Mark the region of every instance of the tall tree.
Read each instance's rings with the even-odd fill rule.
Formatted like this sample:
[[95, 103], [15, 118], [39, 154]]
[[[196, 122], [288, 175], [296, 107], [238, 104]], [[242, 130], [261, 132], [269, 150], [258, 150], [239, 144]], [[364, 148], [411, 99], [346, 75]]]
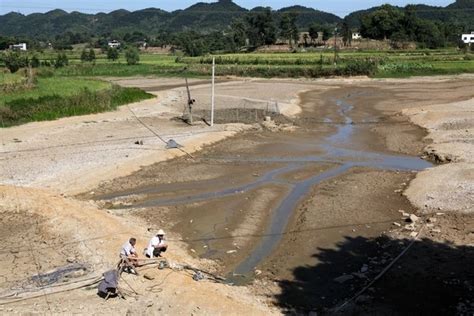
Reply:
[[296, 24], [296, 20], [298, 15], [296, 12], [287, 12], [289, 13], [285, 13], [281, 16], [280, 25], [280, 35], [282, 39], [288, 40], [290, 45], [292, 45], [292, 40], [296, 43], [298, 42], [299, 38], [299, 33], [298, 28]]
[[247, 35], [252, 46], [270, 45], [276, 43], [277, 36], [277, 32], [274, 19], [272, 12], [270, 8], [266, 8], [265, 10], [258, 12], [252, 12], [247, 15], [246, 19], [248, 26], [247, 31]]

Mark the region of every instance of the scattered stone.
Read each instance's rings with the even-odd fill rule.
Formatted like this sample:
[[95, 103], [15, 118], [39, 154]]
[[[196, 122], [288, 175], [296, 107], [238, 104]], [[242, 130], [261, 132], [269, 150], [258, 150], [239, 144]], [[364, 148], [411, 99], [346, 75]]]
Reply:
[[264, 121], [268, 122], [272, 121], [271, 117], [269, 116], [265, 116]]
[[342, 284], [348, 281], [353, 279], [355, 277], [352, 275], [342, 275], [334, 279], [334, 281], [339, 283]]
[[415, 223], [411, 223], [411, 224], [406, 225], [405, 224], [404, 229], [410, 231], [414, 231], [416, 228], [414, 224]]
[[238, 251], [236, 250], [230, 250], [225, 253], [229, 254], [235, 253]]
[[74, 257], [69, 257], [65, 260], [69, 263], [74, 263], [76, 260], [76, 258]]
[[255, 270], [255, 275], [257, 276], [261, 274], [263, 272], [260, 270]]
[[197, 252], [193, 249], [190, 249], [191, 252], [195, 253]]
[[361, 267], [360, 272], [363, 273], [364, 273], [368, 271], [368, 266], [369, 265], [365, 264]]
[[410, 235], [410, 237], [414, 238], [419, 234], [416, 232], [411, 232]]
[[441, 213], [440, 212], [436, 213], [437, 216], [441, 216], [445, 215], [445, 213]]
[[395, 222], [392, 224], [398, 227], [401, 227], [401, 224], [397, 222]]
[[143, 276], [145, 279], [149, 280], [153, 280], [156, 278], [154, 277], [150, 274], [149, 273], [145, 273]]
[[407, 222], [416, 223], [418, 221], [419, 221], [420, 218], [417, 216], [413, 214], [410, 214], [408, 218], [407, 217]]
[[147, 307], [152, 307], [154, 304], [154, 302], [150, 301], [147, 303]]
[[437, 228], [436, 229], [432, 229], [431, 232], [436, 233], [441, 233], [441, 230]]
[[437, 222], [437, 219], [433, 217], [431, 217], [427, 219], [428, 224], [429, 223], [433, 223]]

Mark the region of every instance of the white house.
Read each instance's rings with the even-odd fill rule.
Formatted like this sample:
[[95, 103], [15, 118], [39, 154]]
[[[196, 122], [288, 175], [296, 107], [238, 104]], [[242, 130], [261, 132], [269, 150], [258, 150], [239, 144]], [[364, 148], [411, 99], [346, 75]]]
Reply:
[[10, 45], [10, 49], [15, 50], [26, 51], [27, 49], [27, 47], [26, 43], [20, 43], [16, 44]]
[[361, 34], [359, 33], [361, 32], [353, 32], [352, 35], [352, 40], [358, 40], [362, 38]]
[[117, 48], [121, 46], [121, 43], [115, 40], [108, 42], [108, 46], [111, 48]]
[[471, 34], [462, 34], [462, 41], [466, 44], [472, 45], [470, 44], [474, 43], [474, 32], [471, 32]]

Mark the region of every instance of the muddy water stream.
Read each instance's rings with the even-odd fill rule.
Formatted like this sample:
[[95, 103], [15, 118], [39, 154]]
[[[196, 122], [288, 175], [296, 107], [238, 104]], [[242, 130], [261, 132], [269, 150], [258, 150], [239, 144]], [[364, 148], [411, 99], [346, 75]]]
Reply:
[[[152, 186], [102, 195], [98, 198], [102, 200], [110, 200], [135, 195], [146, 195], [145, 199], [134, 200], [126, 207], [133, 208], [151, 208], [161, 206], [182, 205], [214, 199], [236, 196], [269, 185], [279, 185], [287, 188], [271, 211], [266, 229], [254, 243], [249, 255], [233, 266], [231, 275], [251, 277], [256, 267], [260, 264], [274, 251], [281, 240], [294, 210], [297, 206], [308, 194], [312, 187], [324, 181], [340, 176], [352, 168], [361, 167], [384, 170], [417, 171], [430, 167], [431, 164], [416, 157], [389, 154], [367, 150], [359, 150], [353, 143], [353, 139], [357, 136], [358, 130], [351, 117], [354, 107], [350, 100], [355, 97], [363, 97], [364, 91], [357, 94], [350, 94], [343, 98], [330, 99], [330, 103], [338, 118], [337, 129], [319, 143], [314, 143], [309, 139], [304, 139], [296, 145], [308, 148], [314, 147], [320, 154], [294, 153], [291, 157], [272, 156], [258, 157], [228, 156], [214, 157], [213, 160], [232, 161], [243, 161], [250, 163], [268, 164], [275, 167], [263, 173], [250, 182], [240, 185], [210, 191], [205, 189], [211, 183], [207, 181], [194, 181], [190, 183]], [[286, 181], [284, 176], [307, 167], [310, 163], [325, 163], [335, 166], [308, 178], [295, 181]], [[200, 188], [200, 192], [188, 194], [185, 187], [189, 185], [194, 188]], [[203, 240], [217, 238], [213, 233], [207, 232], [201, 236]], [[207, 252], [202, 256], [208, 256], [216, 251], [207, 243]], [[323, 122], [334, 122], [330, 117], [323, 117]], [[174, 189], [181, 192], [170, 196]], [[363, 120], [374, 120], [369, 117]]]

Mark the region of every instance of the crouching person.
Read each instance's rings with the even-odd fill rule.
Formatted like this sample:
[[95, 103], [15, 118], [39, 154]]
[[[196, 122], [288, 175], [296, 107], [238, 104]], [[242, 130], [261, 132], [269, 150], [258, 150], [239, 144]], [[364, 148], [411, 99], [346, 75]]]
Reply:
[[160, 257], [162, 252], [166, 251], [168, 246], [167, 245], [165, 241], [165, 234], [164, 232], [161, 228], [154, 237], [152, 237], [145, 251], [145, 255], [149, 258]]
[[138, 274], [135, 269], [138, 265], [138, 256], [135, 247], [136, 243], [136, 239], [134, 238], [130, 238], [122, 247], [120, 254], [122, 269], [126, 272], [138, 275]]

